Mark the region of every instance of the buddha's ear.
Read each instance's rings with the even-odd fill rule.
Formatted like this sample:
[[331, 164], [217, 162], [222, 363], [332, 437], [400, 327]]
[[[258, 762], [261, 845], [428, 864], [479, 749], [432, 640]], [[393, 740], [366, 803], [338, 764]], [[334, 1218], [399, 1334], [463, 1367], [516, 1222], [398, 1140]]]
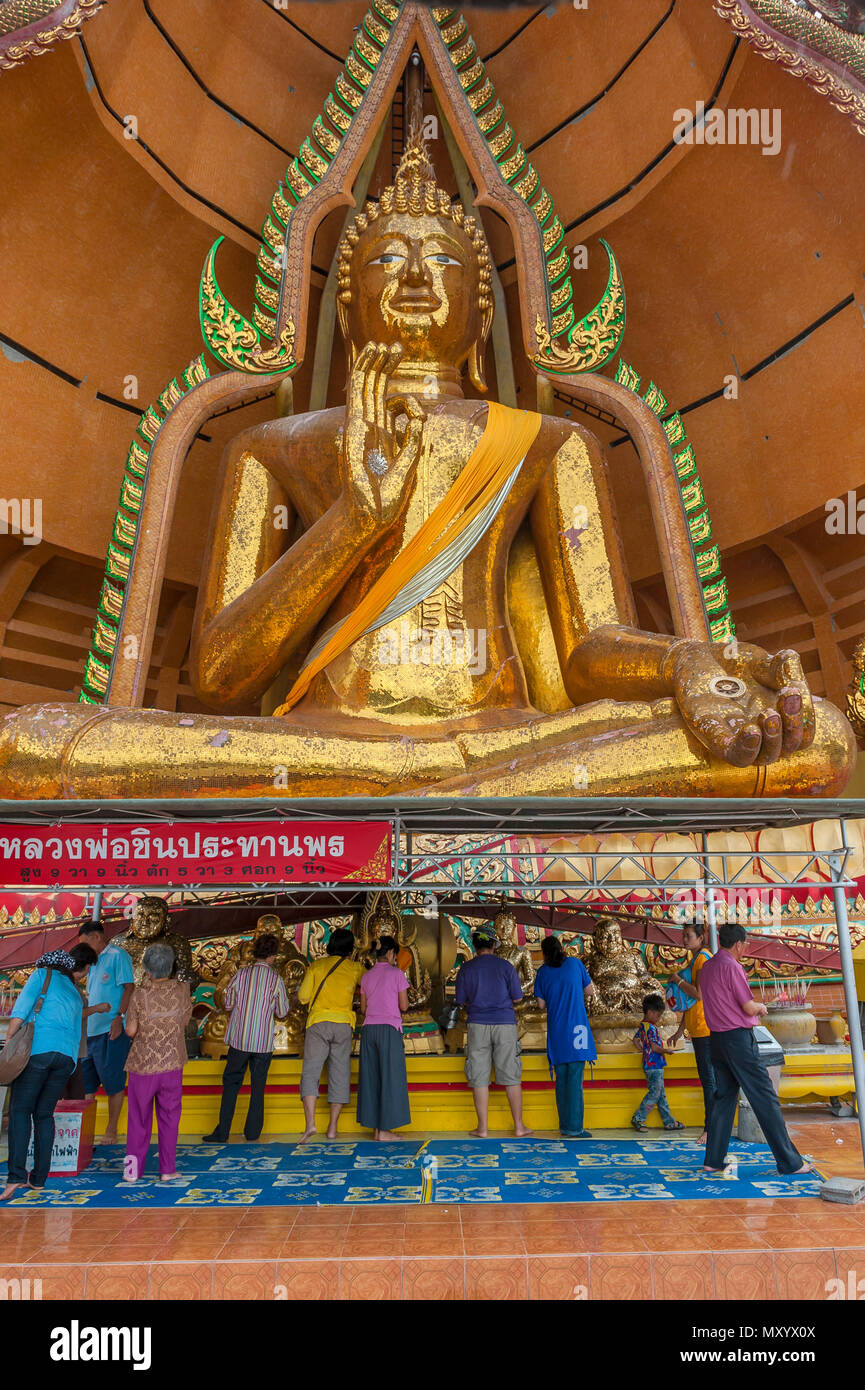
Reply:
[[471, 348], [468, 363], [468, 372], [470, 380], [475, 389], [482, 393], [486, 393], [488, 388], [484, 374], [484, 351], [485, 343], [476, 339]]
[[351, 339], [349, 325], [349, 303], [343, 299], [341, 294], [337, 298], [337, 318], [344, 341], [347, 363], [347, 376], [350, 377], [357, 355], [357, 351]]
[[470, 351], [468, 362], [469, 377], [475, 389], [482, 393], [487, 393], [487, 385], [484, 373], [484, 364], [485, 350], [493, 319], [493, 303], [490, 295], [489, 308], [484, 308], [482, 312], [481, 327], [479, 338], [475, 340]]

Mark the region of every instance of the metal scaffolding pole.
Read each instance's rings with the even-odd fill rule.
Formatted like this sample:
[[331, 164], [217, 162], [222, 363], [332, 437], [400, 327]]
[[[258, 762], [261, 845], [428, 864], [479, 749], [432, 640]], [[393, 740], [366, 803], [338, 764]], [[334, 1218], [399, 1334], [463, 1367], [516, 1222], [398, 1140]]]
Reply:
[[711, 951], [714, 955], [718, 953], [718, 942], [716, 908], [714, 889], [709, 881], [708, 868], [708, 841], [707, 836], [704, 832], [701, 838], [703, 855], [704, 873], [703, 883], [706, 900], [706, 918], [708, 925]]
[[843, 981], [855, 1087], [862, 1154], [865, 1160], [865, 1058], [856, 989], [847, 905], [844, 866], [847, 858], [846, 847], [846, 830], [842, 819], [841, 823], [845, 844], [845, 852], [835, 852], [828, 855], [832, 873], [832, 892], [842, 969]]

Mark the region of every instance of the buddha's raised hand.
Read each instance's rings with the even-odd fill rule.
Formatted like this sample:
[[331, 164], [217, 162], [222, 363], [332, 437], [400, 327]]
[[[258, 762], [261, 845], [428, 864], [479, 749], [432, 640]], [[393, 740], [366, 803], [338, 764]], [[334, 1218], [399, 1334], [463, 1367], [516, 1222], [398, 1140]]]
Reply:
[[[359, 354], [349, 381], [346, 418], [342, 447], [343, 482], [347, 498], [366, 518], [389, 525], [398, 517], [407, 499], [420, 453], [425, 413], [412, 397], [387, 399], [390, 379], [402, 356], [402, 346], [368, 343]], [[401, 441], [396, 438], [395, 423], [399, 416], [408, 416], [408, 425]]]
[[703, 745], [717, 758], [740, 767], [773, 762], [813, 743], [815, 724], [813, 704], [797, 652], [787, 649], [772, 656], [758, 646], [736, 642], [717, 644], [685, 641], [674, 644], [668, 655], [668, 674], [683, 720]]

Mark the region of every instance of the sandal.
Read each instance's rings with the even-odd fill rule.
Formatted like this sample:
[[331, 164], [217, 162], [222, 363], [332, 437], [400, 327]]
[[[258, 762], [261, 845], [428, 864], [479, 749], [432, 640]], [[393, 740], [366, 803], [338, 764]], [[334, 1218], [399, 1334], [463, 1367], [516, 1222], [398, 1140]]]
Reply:
[[648, 1132], [648, 1126], [634, 1117], [631, 1121], [632, 1127], [638, 1132]]
[[677, 1130], [681, 1130], [685, 1128], [684, 1123], [674, 1119], [673, 1123], [664, 1124], [664, 1129], [670, 1131]]

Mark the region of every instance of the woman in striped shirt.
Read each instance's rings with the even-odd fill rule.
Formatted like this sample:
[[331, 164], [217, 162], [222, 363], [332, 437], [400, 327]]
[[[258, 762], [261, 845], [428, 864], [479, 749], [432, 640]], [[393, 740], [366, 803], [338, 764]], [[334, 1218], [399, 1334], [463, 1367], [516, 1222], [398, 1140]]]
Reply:
[[230, 1013], [225, 1039], [228, 1049], [219, 1119], [216, 1129], [204, 1138], [204, 1142], [228, 1142], [238, 1094], [248, 1066], [250, 1073], [250, 1101], [243, 1134], [248, 1141], [257, 1141], [263, 1128], [265, 1084], [273, 1053], [274, 1017], [284, 1019], [289, 1013], [289, 998], [283, 981], [274, 967], [280, 944], [274, 935], [265, 933], [256, 940], [253, 947], [253, 963], [237, 970], [226, 990], [225, 1007]]

